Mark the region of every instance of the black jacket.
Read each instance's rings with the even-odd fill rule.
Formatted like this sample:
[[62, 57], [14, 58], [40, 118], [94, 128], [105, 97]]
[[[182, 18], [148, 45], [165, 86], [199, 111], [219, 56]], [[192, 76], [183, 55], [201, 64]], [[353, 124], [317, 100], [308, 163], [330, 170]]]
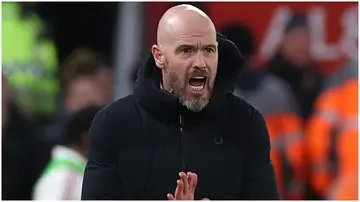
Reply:
[[159, 88], [161, 73], [160, 69], [156, 67], [152, 56], [148, 57], [147, 61], [139, 71], [137, 83], [134, 90], [134, 94], [118, 100], [106, 107], [97, 114], [90, 130], [91, 145], [90, 156], [85, 172], [82, 193], [82, 199], [96, 200], [103, 199], [145, 199], [159, 200], [166, 199], [167, 193], [174, 193], [179, 171], [191, 171], [197, 173], [199, 178], [195, 199], [200, 199], [206, 197], [211, 200], [220, 199], [278, 199], [278, 194], [273, 167], [269, 157], [270, 147], [269, 137], [264, 120], [259, 112], [252, 105], [232, 95], [236, 82], [238, 73], [243, 62], [241, 55], [232, 42], [218, 36], [219, 48], [219, 67], [212, 97], [208, 106], [201, 112], [195, 113], [188, 110], [180, 104], [177, 98]]

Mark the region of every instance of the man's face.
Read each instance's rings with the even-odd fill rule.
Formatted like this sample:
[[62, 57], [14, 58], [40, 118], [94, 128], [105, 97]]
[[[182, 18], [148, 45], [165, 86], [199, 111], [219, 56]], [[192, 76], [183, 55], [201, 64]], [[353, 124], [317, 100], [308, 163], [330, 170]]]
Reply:
[[98, 72], [94, 75], [94, 79], [97, 83], [98, 81], [98, 86], [104, 94], [105, 98], [106, 99], [110, 101], [112, 99], [113, 93], [113, 88], [114, 84], [113, 77], [113, 73], [111, 69], [107, 68], [102, 68], [98, 70]]
[[88, 77], [84, 76], [85, 77], [79, 77], [70, 82], [65, 100], [67, 112], [68, 114], [72, 114], [79, 110], [84, 108], [88, 106], [95, 105], [103, 106], [108, 104], [109, 100], [107, 98], [106, 93], [98, 84], [92, 77]]
[[283, 46], [283, 53], [288, 60], [300, 67], [304, 67], [308, 65], [311, 59], [310, 50], [310, 37], [307, 29], [305, 28], [298, 28], [296, 29], [291, 31], [285, 36]]
[[166, 48], [164, 52], [163, 51], [165, 64], [164, 62], [163, 74], [164, 80], [171, 89], [172, 93], [178, 96], [184, 106], [193, 111], [201, 111], [208, 103], [211, 96], [217, 71], [218, 61], [218, 55], [216, 37], [217, 36], [207, 31], [203, 32], [199, 31], [196, 32], [189, 32], [179, 33], [175, 36], [173, 41]]

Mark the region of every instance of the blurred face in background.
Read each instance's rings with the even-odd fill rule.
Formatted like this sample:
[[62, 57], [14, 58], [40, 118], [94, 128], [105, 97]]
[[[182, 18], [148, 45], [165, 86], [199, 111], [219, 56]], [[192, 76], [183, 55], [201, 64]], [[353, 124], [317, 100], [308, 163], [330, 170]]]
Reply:
[[292, 30], [285, 34], [281, 49], [281, 52], [286, 59], [300, 68], [305, 67], [310, 64], [311, 60], [310, 41], [310, 37], [308, 29], [306, 28], [299, 27]]
[[95, 105], [103, 106], [109, 103], [109, 99], [107, 93], [99, 84], [93, 77], [87, 76], [80, 76], [70, 81], [69, 86], [68, 84], [68, 89], [65, 100], [66, 110], [67, 114], [72, 114], [75, 112], [88, 106]]
[[[96, 86], [93, 91], [94, 91], [94, 96], [106, 100], [112, 100], [114, 81], [113, 71], [108, 65], [102, 54], [96, 51], [90, 49], [84, 48], [77, 48], [68, 56], [63, 66], [62, 75], [62, 80], [64, 88], [68, 89], [68, 82], [72, 80], [73, 77], [80, 78], [82, 79], [76, 79], [76, 85], [71, 83], [70, 87], [71, 86], [75, 85], [76, 88], [83, 85], [78, 83], [85, 83], [84, 80], [88, 81], [90, 78], [92, 84], [89, 86]], [[81, 87], [89, 91], [89, 87]], [[103, 95], [99, 96], [98, 90]], [[70, 97], [76, 97], [76, 95], [70, 95]], [[84, 92], [84, 94], [90, 94], [85, 92]], [[77, 91], [74, 88], [73, 91]]]
[[98, 83], [99, 86], [102, 90], [104, 94], [106, 100], [111, 100], [113, 96], [114, 84], [114, 79], [112, 70], [108, 68], [102, 68], [98, 70], [94, 76], [94, 80]]
[[193, 11], [185, 10], [183, 13], [184, 17], [180, 19], [176, 17], [170, 18], [168, 23], [171, 24], [168, 28], [167, 33], [170, 38], [163, 46], [153, 46], [153, 53], [157, 66], [162, 69], [163, 75], [163, 84], [166, 90], [176, 95], [180, 98], [182, 104], [192, 111], [200, 111], [208, 104], [212, 91], [217, 71], [218, 57], [216, 34], [215, 29], [211, 21]]

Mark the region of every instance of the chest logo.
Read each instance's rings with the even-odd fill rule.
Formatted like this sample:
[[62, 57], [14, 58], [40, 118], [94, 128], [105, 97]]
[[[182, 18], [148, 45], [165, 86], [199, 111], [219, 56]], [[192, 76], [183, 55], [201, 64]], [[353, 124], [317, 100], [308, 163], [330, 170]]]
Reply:
[[223, 144], [223, 138], [218, 136], [216, 137], [214, 137], [214, 143], [215, 145], [219, 145]]

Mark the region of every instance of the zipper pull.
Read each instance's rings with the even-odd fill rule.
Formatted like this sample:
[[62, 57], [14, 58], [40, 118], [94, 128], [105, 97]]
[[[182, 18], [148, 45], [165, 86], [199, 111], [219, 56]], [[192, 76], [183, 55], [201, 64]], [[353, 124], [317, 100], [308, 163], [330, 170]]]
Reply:
[[183, 117], [184, 116], [180, 115], [180, 132], [184, 131], [183, 130], [182, 125], [183, 127]]
[[183, 122], [183, 117], [180, 113], [180, 121], [179, 119], [180, 123], [180, 139], [181, 155], [181, 162], [182, 170], [185, 170], [186, 166], [184, 156], [184, 147], [182, 138], [183, 139], [182, 131], [183, 133], [183, 128], [184, 120]]
[[180, 115], [180, 125], [183, 125], [184, 121], [183, 123], [183, 117], [184, 116]]

